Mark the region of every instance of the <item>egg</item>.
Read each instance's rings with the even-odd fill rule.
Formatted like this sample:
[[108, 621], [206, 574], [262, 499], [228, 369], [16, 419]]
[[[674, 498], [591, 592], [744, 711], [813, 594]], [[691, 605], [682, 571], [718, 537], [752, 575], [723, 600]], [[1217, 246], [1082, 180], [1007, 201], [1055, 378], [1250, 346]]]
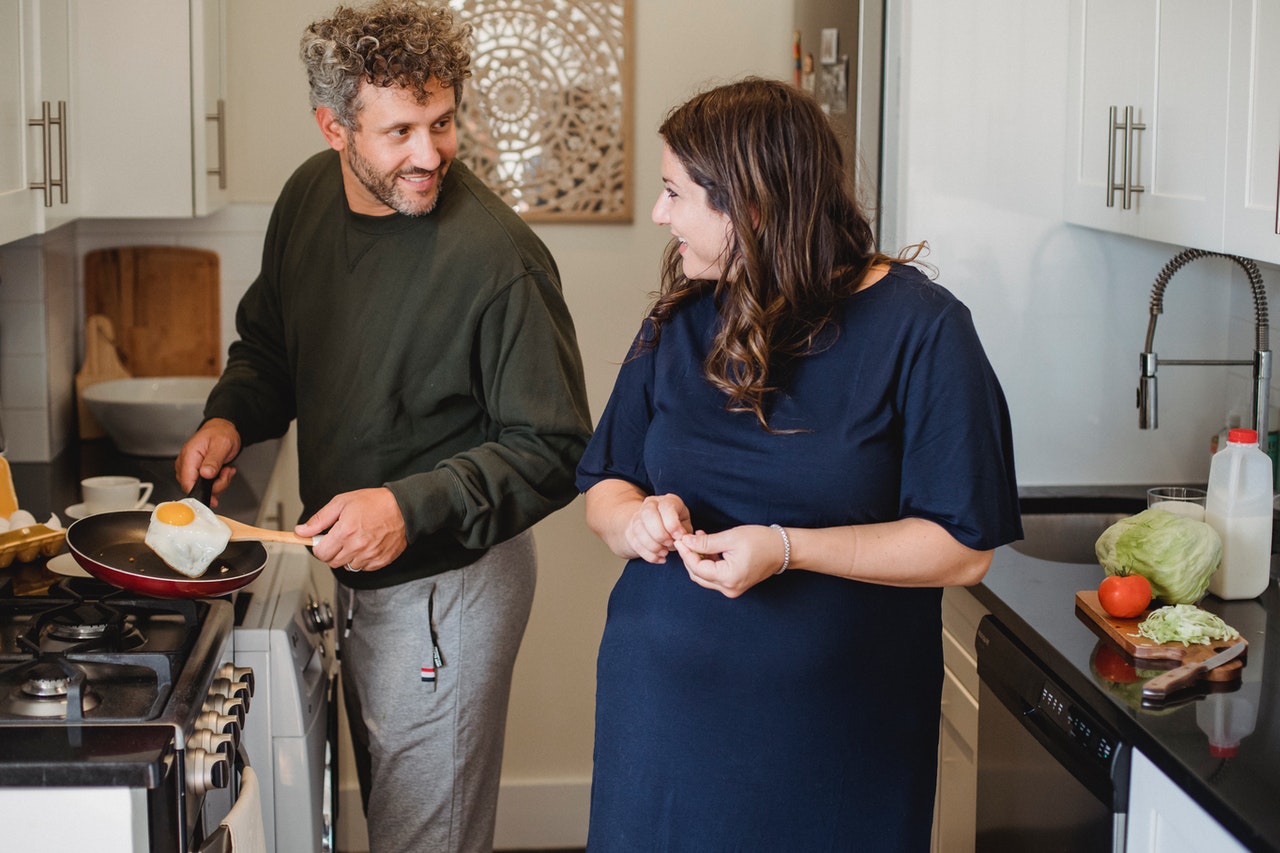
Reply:
[[216, 516], [209, 507], [192, 498], [186, 498], [179, 501], [169, 501], [158, 504], [152, 513], [144, 542], [172, 568], [182, 574], [192, 578], [201, 576], [218, 555], [227, 547], [231, 533], [230, 528]]
[[18, 509], [11, 514], [8, 519], [9, 530], [17, 530], [34, 525], [36, 521], [33, 515], [26, 510]]

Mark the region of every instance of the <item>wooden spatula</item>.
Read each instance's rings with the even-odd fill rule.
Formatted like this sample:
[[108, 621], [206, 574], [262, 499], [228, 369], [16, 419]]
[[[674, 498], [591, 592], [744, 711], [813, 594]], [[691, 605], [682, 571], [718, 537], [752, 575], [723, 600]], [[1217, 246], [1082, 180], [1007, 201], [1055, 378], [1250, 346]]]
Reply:
[[297, 535], [291, 531], [276, 530], [249, 525], [230, 518], [219, 515], [219, 519], [231, 529], [231, 541], [244, 541], [249, 540], [264, 541], [307, 546], [312, 546], [320, 541], [321, 535], [309, 539]]
[[[254, 526], [217, 514], [218, 519], [228, 526], [231, 532], [230, 541], [266, 541], [307, 546], [313, 546], [321, 540], [322, 535], [308, 539], [298, 536], [290, 531], [276, 530]], [[199, 477], [187, 496], [209, 506], [212, 498], [213, 479]]]

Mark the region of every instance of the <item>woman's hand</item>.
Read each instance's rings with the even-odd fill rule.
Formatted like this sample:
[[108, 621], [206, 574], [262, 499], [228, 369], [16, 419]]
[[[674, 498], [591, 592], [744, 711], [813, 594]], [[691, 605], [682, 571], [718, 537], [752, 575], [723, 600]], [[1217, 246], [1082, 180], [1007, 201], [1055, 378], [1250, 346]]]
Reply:
[[646, 496], [638, 506], [624, 528], [624, 538], [629, 548], [636, 555], [650, 563], [661, 564], [666, 562], [667, 555], [676, 547], [679, 539], [691, 532], [690, 514], [682, 499], [672, 493], [655, 496]]
[[625, 559], [640, 558], [650, 563], [663, 564], [680, 537], [692, 531], [689, 510], [680, 497], [674, 494], [648, 495], [635, 485], [622, 480], [606, 479], [591, 487], [586, 493], [586, 514], [588, 526], [606, 543], [614, 554]]
[[713, 534], [699, 532], [682, 536], [676, 541], [675, 546], [692, 580], [705, 588], [716, 590], [730, 598], [736, 598], [761, 581], [775, 574], [783, 564], [785, 553], [784, 541], [777, 531], [767, 526], [744, 525]]

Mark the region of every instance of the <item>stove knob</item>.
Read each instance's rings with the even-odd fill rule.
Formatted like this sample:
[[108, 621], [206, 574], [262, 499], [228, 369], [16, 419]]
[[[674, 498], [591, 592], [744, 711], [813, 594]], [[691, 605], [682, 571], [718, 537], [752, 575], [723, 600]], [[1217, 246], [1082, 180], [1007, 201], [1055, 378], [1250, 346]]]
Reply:
[[227, 663], [220, 668], [217, 674], [218, 678], [224, 678], [234, 683], [237, 682], [243, 683], [247, 688], [249, 696], [253, 695], [255, 687], [254, 673], [251, 667], [237, 667], [231, 663]]
[[311, 600], [306, 608], [305, 614], [308, 627], [314, 632], [322, 632], [332, 629], [335, 624], [335, 620], [332, 608], [328, 601], [317, 602]]
[[220, 715], [234, 718], [240, 728], [243, 728], [246, 714], [246, 706], [243, 700], [237, 697], [231, 697], [218, 693], [208, 695], [204, 704], [204, 711], [212, 711]]
[[192, 747], [205, 750], [206, 752], [213, 753], [229, 754], [233, 747], [233, 739], [231, 734], [219, 733], [206, 729], [198, 729], [193, 734], [189, 742]]
[[220, 714], [215, 710], [205, 709], [196, 721], [196, 728], [206, 729], [212, 732], [227, 735], [232, 738], [233, 750], [238, 749], [242, 727], [240, 722], [236, 717]]
[[250, 686], [241, 681], [234, 682], [226, 678], [219, 677], [214, 680], [210, 688], [211, 693], [242, 700], [245, 713], [249, 710], [252, 692]]
[[220, 753], [212, 753], [200, 748], [187, 749], [185, 755], [185, 764], [188, 787], [196, 796], [217, 788], [225, 788], [229, 785], [231, 768], [227, 755]]

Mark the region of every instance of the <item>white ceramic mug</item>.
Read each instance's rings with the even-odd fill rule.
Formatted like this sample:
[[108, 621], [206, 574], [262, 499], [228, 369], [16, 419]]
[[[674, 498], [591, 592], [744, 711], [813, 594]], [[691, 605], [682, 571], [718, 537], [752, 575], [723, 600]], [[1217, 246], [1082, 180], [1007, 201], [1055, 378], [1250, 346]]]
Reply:
[[151, 496], [153, 484], [149, 482], [142, 482], [137, 477], [117, 475], [88, 477], [80, 482], [86, 511], [91, 514], [113, 511], [137, 509], [142, 508]]

